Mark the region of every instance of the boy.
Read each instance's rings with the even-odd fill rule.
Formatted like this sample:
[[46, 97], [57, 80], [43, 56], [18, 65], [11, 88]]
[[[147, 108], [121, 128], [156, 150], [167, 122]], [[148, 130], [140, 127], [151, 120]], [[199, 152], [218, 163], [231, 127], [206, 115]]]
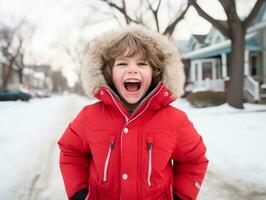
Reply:
[[174, 199], [187, 200], [194, 200], [197, 196], [206, 171], [208, 161], [205, 156], [206, 149], [201, 137], [183, 112], [169, 105], [173, 101], [182, 95], [184, 78], [183, 67], [179, 55], [168, 39], [160, 34], [151, 32], [139, 26], [130, 26], [114, 32], [108, 33], [94, 40], [90, 45], [86, 62], [82, 71], [82, 77], [83, 85], [89, 96], [94, 96], [100, 100], [96, 103], [86, 106], [70, 124], [61, 138], [58, 142], [61, 150], [60, 157], [60, 166], [63, 177], [68, 198], [72, 200], [113, 200], [117, 199], [126, 200], [170, 200]]

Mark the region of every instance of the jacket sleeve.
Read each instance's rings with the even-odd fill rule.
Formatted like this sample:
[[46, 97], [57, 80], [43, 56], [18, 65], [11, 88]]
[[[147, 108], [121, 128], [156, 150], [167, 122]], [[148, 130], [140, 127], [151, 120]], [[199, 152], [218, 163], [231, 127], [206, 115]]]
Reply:
[[177, 145], [173, 154], [174, 163], [173, 167], [174, 171], [174, 181], [173, 190], [176, 195], [182, 200], [196, 200], [201, 185], [207, 169], [208, 161], [206, 157], [205, 158], [206, 148], [200, 135], [199, 135], [194, 127], [183, 112], [183, 116], [181, 118], [181, 123], [179, 124], [177, 136]]
[[86, 118], [85, 111], [85, 107], [78, 115], [69, 125], [58, 142], [60, 150], [60, 168], [63, 178], [64, 183], [68, 198], [71, 199], [75, 194], [77, 192], [85, 188], [88, 188], [89, 168], [91, 156], [90, 155], [90, 149], [85, 140], [83, 134], [82, 127], [84, 127]]

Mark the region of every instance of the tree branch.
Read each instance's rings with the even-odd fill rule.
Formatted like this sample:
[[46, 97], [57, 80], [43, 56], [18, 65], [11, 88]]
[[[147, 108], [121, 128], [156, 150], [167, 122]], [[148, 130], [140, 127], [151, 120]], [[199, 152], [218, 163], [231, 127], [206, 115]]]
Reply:
[[179, 21], [181, 21], [184, 17], [191, 4], [190, 3], [189, 1], [188, 4], [184, 11], [178, 16], [177, 16], [173, 22], [167, 26], [164, 32], [162, 33], [165, 35], [169, 35], [170, 37], [173, 33], [175, 29], [175, 28]]
[[149, 8], [151, 11], [154, 17], [156, 25], [157, 31], [160, 32], [159, 22], [158, 17], [158, 12], [160, 7], [161, 1], [162, 0], [159, 0], [158, 4], [156, 9], [153, 9], [151, 3], [150, 4], [149, 0], [146, 0], [147, 4], [148, 4]]
[[224, 25], [219, 21], [218, 21], [209, 15], [200, 7], [196, 1], [197, 0], [189, 0], [189, 1], [194, 8], [195, 8], [199, 15], [205, 19], [209, 22], [216, 28], [225, 36], [229, 38], [230, 38], [230, 35], [229, 28]]
[[123, 0], [122, 5], [123, 3], [123, 7], [120, 7], [116, 4], [111, 1], [107, 0], [100, 0], [106, 3], [111, 7], [116, 9], [117, 10], [122, 14], [124, 15], [127, 25], [128, 24], [132, 23], [130, 22], [138, 23], [137, 21], [132, 19], [127, 13], [126, 11], [125, 4], [124, 0]]
[[229, 21], [230, 20], [234, 20], [235, 16], [239, 16], [237, 15], [236, 6], [235, 0], [218, 0], [219, 2], [222, 6]]
[[243, 28], [246, 29], [249, 27], [257, 15], [259, 11], [263, 4], [263, 3], [266, 4], [265, 0], [257, 0], [257, 1], [249, 15], [243, 22]]

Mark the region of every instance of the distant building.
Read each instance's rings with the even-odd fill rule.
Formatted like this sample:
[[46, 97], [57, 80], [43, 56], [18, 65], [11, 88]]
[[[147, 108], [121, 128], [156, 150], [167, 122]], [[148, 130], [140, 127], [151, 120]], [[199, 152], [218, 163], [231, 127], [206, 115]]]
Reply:
[[[43, 89], [52, 90], [51, 69], [51, 67], [47, 65], [42, 65], [34, 66], [36, 65], [32, 65], [28, 66], [25, 66], [22, 71], [22, 83], [21, 83], [19, 75], [20, 76], [19, 72], [11, 68], [10, 77], [9, 76], [7, 87], [10, 88], [16, 88], [23, 87], [29, 89]], [[7, 76], [9, 67], [5, 65], [0, 65], [0, 87], [3, 87], [4, 80], [4, 76]]]
[[51, 80], [52, 72], [51, 67], [48, 65], [30, 65], [32, 66], [28, 66], [24, 67], [23, 72], [23, 84], [26, 88], [31, 89], [41, 89], [52, 90], [52, 78]]

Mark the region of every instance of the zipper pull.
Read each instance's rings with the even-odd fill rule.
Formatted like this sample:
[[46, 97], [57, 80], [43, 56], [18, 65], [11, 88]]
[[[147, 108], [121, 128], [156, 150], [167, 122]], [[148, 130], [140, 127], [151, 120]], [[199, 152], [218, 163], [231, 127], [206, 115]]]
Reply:
[[115, 144], [115, 143], [116, 142], [112, 141], [110, 143], [110, 149], [112, 149], [113, 151]]
[[113, 150], [115, 145], [115, 136], [110, 136], [110, 144], [109, 148]]
[[152, 149], [153, 141], [153, 137], [152, 136], [148, 136], [146, 139], [147, 144], [147, 148], [148, 150]]
[[147, 149], [150, 150], [152, 149], [152, 143], [147, 143]]

